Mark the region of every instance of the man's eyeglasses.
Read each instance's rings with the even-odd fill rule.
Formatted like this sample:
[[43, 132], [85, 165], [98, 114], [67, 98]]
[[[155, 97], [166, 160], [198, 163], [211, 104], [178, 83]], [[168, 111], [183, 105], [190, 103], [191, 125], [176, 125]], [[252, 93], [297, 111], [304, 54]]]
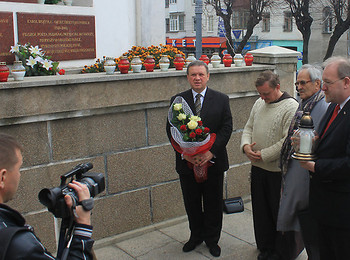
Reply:
[[323, 85], [328, 85], [329, 86], [339, 81], [344, 79], [346, 77], [341, 77], [343, 78], [340, 78], [336, 80], [331, 82], [325, 81], [323, 81]]
[[312, 82], [312, 80], [307, 81], [301, 80], [302, 81], [298, 81], [294, 83], [297, 88], [300, 84], [301, 85], [303, 86], [310, 82]]

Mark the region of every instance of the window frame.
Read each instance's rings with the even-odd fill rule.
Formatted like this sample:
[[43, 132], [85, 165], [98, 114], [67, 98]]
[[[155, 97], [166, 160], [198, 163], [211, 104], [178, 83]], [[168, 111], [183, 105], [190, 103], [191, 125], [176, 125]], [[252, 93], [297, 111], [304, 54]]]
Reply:
[[214, 17], [213, 15], [209, 15], [207, 19], [208, 19], [207, 22], [207, 27], [208, 25], [207, 30], [209, 32], [214, 32]]
[[271, 17], [269, 12], [265, 12], [264, 14], [263, 12], [262, 19], [262, 32], [270, 32], [271, 26], [271, 22], [270, 17]]
[[239, 9], [241, 10], [233, 11], [232, 14], [232, 29], [247, 29], [247, 25], [249, 20], [250, 15], [250, 11], [246, 9]]
[[171, 13], [173, 14], [169, 14], [169, 18], [166, 19], [169, 19], [169, 31], [167, 32], [175, 32], [184, 31], [185, 21], [185, 14], [183, 13]]
[[322, 33], [324, 33], [328, 34], [332, 33], [333, 29], [333, 23], [332, 10], [329, 6], [325, 6], [322, 12], [323, 18], [322, 25], [323, 23], [322, 29]]
[[283, 31], [286, 32], [292, 32], [293, 30], [293, 17], [291, 12], [289, 11], [285, 11], [284, 14], [284, 18]]

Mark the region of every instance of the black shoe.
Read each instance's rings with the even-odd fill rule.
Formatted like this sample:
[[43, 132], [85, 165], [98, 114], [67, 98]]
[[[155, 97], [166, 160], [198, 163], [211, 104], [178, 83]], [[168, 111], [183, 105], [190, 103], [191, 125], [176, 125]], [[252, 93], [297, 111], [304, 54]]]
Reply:
[[209, 246], [209, 251], [211, 255], [215, 257], [219, 257], [221, 253], [221, 248], [216, 244], [214, 245], [210, 247]]
[[257, 258], [257, 260], [266, 260], [270, 259], [268, 258], [270, 255], [269, 251], [264, 251], [260, 252], [260, 253]]
[[204, 241], [199, 241], [201, 240], [197, 241], [190, 240], [184, 244], [183, 248], [183, 252], [189, 252], [193, 250]]

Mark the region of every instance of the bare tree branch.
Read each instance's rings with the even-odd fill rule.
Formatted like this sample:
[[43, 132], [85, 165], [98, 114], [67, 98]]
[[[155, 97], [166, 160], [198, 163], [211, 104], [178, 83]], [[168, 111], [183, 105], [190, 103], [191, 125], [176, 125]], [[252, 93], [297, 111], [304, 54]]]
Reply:
[[312, 1], [308, 0], [286, 0], [284, 1], [288, 4], [293, 17], [294, 17], [298, 29], [301, 33], [303, 38], [303, 58], [302, 63], [304, 64], [308, 63], [308, 50], [309, 42], [311, 35], [311, 26], [313, 22], [313, 19], [310, 14], [309, 10], [310, 6], [310, 1], [312, 4]]
[[335, 47], [338, 41], [343, 34], [349, 29], [350, 25], [350, 0], [329, 0], [329, 3], [332, 8], [332, 10], [334, 14], [336, 22], [337, 22], [330, 38], [326, 54], [323, 60], [325, 60], [330, 57], [332, 56]]
[[[271, 0], [242, 0], [239, 2], [248, 3], [249, 7], [250, 16], [247, 25], [247, 31], [239, 45], [235, 51], [232, 46], [234, 46], [232, 36], [232, 29], [231, 20], [233, 12], [233, 7], [235, 3], [240, 3], [236, 0], [214, 0], [212, 1], [208, 0], [204, 0], [204, 4], [213, 6], [216, 11], [216, 15], [222, 18], [224, 23], [225, 32], [226, 36], [228, 52], [233, 56], [236, 52], [241, 53], [244, 47], [253, 33], [254, 28], [262, 19], [263, 12], [268, 8], [272, 6], [275, 1]], [[225, 9], [225, 12], [222, 10]]]

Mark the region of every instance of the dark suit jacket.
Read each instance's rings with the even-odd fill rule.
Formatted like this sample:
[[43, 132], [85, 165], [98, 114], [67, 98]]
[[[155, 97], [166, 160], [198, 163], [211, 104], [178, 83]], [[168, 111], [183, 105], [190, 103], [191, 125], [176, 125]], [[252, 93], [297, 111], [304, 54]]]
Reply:
[[[315, 218], [321, 223], [337, 227], [345, 227], [350, 228], [350, 102], [347, 102], [343, 108], [339, 113], [319, 143], [315, 153], [318, 159], [315, 162], [315, 173], [311, 174], [310, 189], [310, 208]], [[335, 104], [331, 104], [328, 109], [321, 123], [320, 127], [321, 131], [320, 135], [321, 137], [328, 122], [335, 107]]]
[[[200, 116], [204, 126], [209, 128], [211, 133], [216, 133], [216, 139], [210, 151], [214, 154], [215, 158], [212, 160], [215, 162], [213, 166], [211, 166], [212, 170], [223, 172], [229, 168], [228, 157], [226, 147], [232, 133], [232, 117], [230, 109], [228, 96], [217, 91], [207, 88], [202, 107]], [[192, 174], [193, 172], [187, 165], [187, 161], [182, 159], [180, 154], [176, 151], [176, 169], [179, 174]], [[171, 105], [176, 96], [182, 96], [188, 104], [193, 112], [195, 111], [195, 107], [191, 89], [171, 97]], [[167, 124], [167, 132], [169, 140], [171, 138], [169, 121]]]

